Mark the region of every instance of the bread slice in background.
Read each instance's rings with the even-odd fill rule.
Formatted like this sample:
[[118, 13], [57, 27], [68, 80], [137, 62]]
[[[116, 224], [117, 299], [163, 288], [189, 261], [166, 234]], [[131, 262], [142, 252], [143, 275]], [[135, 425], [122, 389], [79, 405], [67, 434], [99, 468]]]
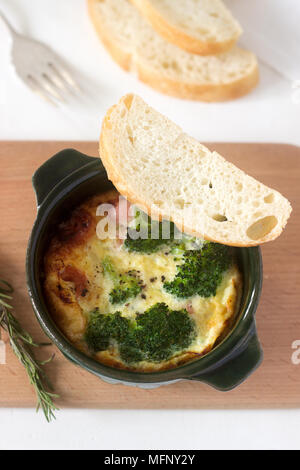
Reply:
[[194, 139], [186, 134], [174, 123], [150, 107], [137, 95], [126, 95], [116, 105], [109, 109], [104, 119], [100, 140], [100, 156], [110, 179], [122, 195], [155, 218], [172, 220], [180, 230], [198, 237], [224, 244], [236, 246], [253, 246], [273, 240], [279, 236], [286, 224], [292, 210], [289, 201], [278, 192], [264, 185], [240, 170], [217, 153], [210, 151]]
[[129, 0], [88, 0], [89, 11], [92, 20], [101, 40], [114, 59], [126, 70], [135, 72], [140, 80], [162, 93], [185, 99], [208, 101], [222, 101], [237, 98], [244, 95], [253, 89], [258, 81], [258, 67], [255, 55], [250, 52], [235, 46], [228, 52], [213, 56], [202, 56], [189, 53], [169, 43], [156, 33]]
[[204, 55], [209, 55], [221, 53], [229, 50], [236, 42], [242, 32], [242, 28], [229, 11], [221, 0], [130, 0], [150, 23], [153, 28], [163, 37], [168, 41], [185, 50], [192, 53]]

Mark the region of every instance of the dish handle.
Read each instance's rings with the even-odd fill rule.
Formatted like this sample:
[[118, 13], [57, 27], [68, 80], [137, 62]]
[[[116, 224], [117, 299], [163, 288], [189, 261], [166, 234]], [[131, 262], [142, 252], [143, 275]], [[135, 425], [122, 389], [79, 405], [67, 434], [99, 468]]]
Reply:
[[251, 329], [247, 340], [232, 359], [213, 370], [190, 377], [189, 380], [197, 380], [208, 384], [220, 391], [229, 391], [241, 384], [244, 380], [256, 370], [262, 361], [263, 357], [263, 352], [258, 337], [255, 324]]
[[33, 186], [36, 194], [38, 207], [40, 206], [45, 198], [49, 193], [57, 184], [76, 170], [95, 160], [97, 158], [88, 156], [73, 149], [65, 149], [56, 154], [39, 167], [37, 171], [34, 174], [32, 180]]

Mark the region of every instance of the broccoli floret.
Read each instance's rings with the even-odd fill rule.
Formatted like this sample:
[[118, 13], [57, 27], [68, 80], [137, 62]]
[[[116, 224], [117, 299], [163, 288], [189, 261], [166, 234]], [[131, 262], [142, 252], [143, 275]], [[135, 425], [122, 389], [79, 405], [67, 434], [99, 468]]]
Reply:
[[104, 272], [107, 275], [113, 280], [114, 286], [109, 295], [110, 302], [113, 304], [120, 304], [125, 302], [130, 299], [135, 297], [141, 292], [142, 288], [142, 283], [135, 271], [129, 271], [124, 274], [119, 274], [116, 272], [111, 260], [107, 257], [103, 260], [102, 264]]
[[173, 244], [175, 240], [176, 228], [172, 222], [164, 221], [161, 222], [153, 220], [148, 216], [140, 211], [137, 211], [135, 218], [136, 218], [134, 226], [128, 228], [127, 235], [124, 245], [127, 250], [131, 252], [137, 252], [149, 254], [159, 251], [164, 246]]
[[197, 294], [203, 297], [215, 296], [217, 288], [221, 282], [223, 274], [229, 267], [231, 260], [229, 247], [214, 243], [205, 243], [201, 250], [187, 250], [183, 255], [183, 263], [177, 266], [177, 273], [173, 281], [164, 283], [164, 288], [173, 295], [180, 298], [186, 298]]
[[110, 327], [110, 331], [111, 337], [119, 343], [123, 342], [128, 336], [130, 331], [131, 325], [131, 321], [127, 318], [122, 316], [120, 312], [116, 312], [113, 314], [106, 315], [111, 318]]
[[128, 337], [126, 341], [125, 341], [119, 345], [119, 351], [120, 357], [125, 363], [130, 364], [134, 364], [144, 360], [144, 356], [142, 352], [138, 349], [138, 345], [135, 338], [134, 334]]
[[124, 243], [125, 247], [131, 252], [138, 252], [146, 254], [151, 254], [156, 252], [160, 250], [163, 246], [167, 244], [167, 241], [158, 239], [159, 240], [149, 239], [141, 239], [141, 238], [134, 240], [127, 238]]
[[95, 351], [102, 351], [108, 349], [110, 343], [111, 331], [110, 324], [111, 320], [109, 315], [101, 315], [97, 307], [90, 315], [87, 327], [85, 333], [85, 340], [90, 350]]
[[127, 338], [130, 327], [130, 321], [126, 318], [121, 316], [121, 313], [117, 311], [113, 314], [100, 314], [97, 307], [90, 315], [87, 328], [85, 334], [85, 341], [87, 342], [89, 349], [95, 352], [107, 350], [112, 340], [114, 340], [120, 343]]
[[120, 275], [117, 287], [113, 288], [109, 294], [110, 302], [113, 304], [120, 304], [125, 302], [130, 299], [135, 297], [141, 292], [142, 288], [137, 278], [132, 274], [126, 275]]
[[108, 275], [113, 281], [117, 281], [118, 280], [118, 276], [114, 267], [111, 259], [107, 256], [103, 259], [102, 264], [102, 266], [104, 274]]
[[118, 345], [119, 353], [122, 360], [128, 364], [136, 363], [142, 361], [149, 361], [158, 362], [168, 359], [178, 352], [188, 347], [191, 343], [195, 336], [195, 323], [188, 314], [186, 310], [175, 311], [171, 311], [165, 303], [157, 303], [145, 312], [136, 316], [135, 322], [129, 319], [121, 316], [120, 311], [113, 314], [100, 314], [98, 310], [92, 312], [88, 324], [85, 336], [85, 339], [91, 351], [96, 352], [108, 349], [113, 341]]

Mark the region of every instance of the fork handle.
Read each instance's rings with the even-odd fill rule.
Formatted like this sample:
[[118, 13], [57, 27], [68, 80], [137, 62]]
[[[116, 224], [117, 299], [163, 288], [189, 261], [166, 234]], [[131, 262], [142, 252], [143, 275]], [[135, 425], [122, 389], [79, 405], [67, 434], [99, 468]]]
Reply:
[[18, 33], [16, 31], [9, 22], [2, 12], [0, 10], [0, 18], [1, 18], [3, 23], [4, 23], [11, 34], [13, 36], [17, 35]]

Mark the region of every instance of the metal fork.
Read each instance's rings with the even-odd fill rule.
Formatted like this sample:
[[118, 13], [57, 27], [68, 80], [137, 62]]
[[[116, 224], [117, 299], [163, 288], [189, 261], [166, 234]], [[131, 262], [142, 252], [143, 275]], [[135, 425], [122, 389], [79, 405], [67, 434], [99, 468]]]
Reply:
[[46, 45], [42, 43], [17, 33], [2, 13], [0, 11], [0, 17], [11, 34], [12, 40], [12, 63], [17, 74], [29, 88], [38, 94], [47, 101], [54, 105], [59, 103], [66, 102], [66, 94], [69, 92], [79, 91], [79, 87], [71, 75], [62, 59]]

